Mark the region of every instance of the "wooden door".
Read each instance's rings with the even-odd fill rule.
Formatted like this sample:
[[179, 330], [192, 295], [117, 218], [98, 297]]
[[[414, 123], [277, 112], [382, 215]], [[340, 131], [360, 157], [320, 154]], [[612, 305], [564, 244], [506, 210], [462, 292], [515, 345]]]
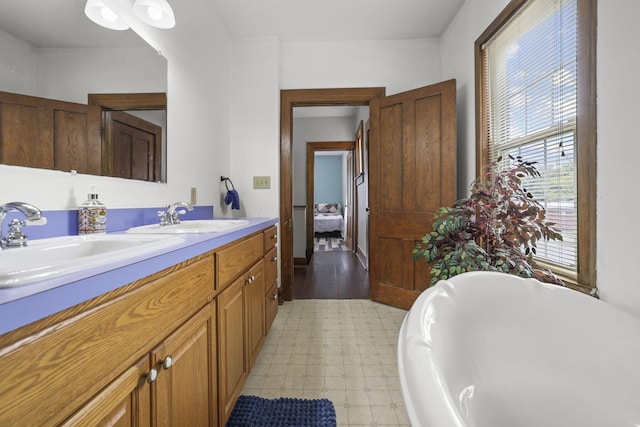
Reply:
[[60, 425], [65, 426], [103, 426], [126, 427], [142, 427], [151, 425], [150, 385], [146, 379], [149, 372], [149, 359], [147, 355], [127, 370], [70, 418]]
[[212, 355], [215, 351], [215, 346], [212, 342], [215, 332], [215, 322], [211, 305], [207, 305], [154, 349], [151, 355], [152, 364], [158, 371], [157, 380], [152, 383], [152, 414], [155, 418], [154, 426], [211, 426], [217, 423], [217, 405], [215, 393], [216, 375], [215, 359]]
[[220, 426], [225, 424], [241, 391], [243, 385], [248, 375], [249, 365], [246, 356], [246, 322], [244, 310], [244, 284], [245, 276], [241, 276], [225, 289], [218, 297], [218, 317], [219, 373], [219, 402]]
[[110, 129], [106, 137], [106, 143], [110, 161], [110, 176], [150, 181], [156, 181], [161, 179], [162, 128], [154, 124], [127, 113], [119, 111], [113, 111], [106, 114]]
[[455, 106], [456, 88], [454, 79], [445, 82], [374, 100], [370, 103], [369, 190], [370, 218], [370, 293], [373, 300], [407, 309], [411, 306], [419, 294], [428, 287], [430, 267], [420, 260], [414, 261], [412, 251], [415, 245], [430, 228], [434, 214], [438, 207], [452, 204], [456, 197], [456, 114]]

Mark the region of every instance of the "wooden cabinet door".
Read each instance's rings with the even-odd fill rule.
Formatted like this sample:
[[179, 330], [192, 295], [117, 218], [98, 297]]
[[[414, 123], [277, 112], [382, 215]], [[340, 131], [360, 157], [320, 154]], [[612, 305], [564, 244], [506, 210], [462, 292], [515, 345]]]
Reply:
[[247, 277], [245, 294], [246, 302], [247, 330], [247, 342], [249, 354], [249, 369], [251, 369], [258, 356], [264, 342], [265, 332], [265, 301], [264, 297], [265, 291], [265, 261], [263, 259], [250, 269]]
[[149, 358], [146, 356], [128, 369], [74, 415], [62, 424], [62, 426], [103, 426], [126, 427], [142, 427], [151, 425], [150, 417], [151, 413], [150, 404], [150, 387], [147, 377], [150, 367]]
[[245, 276], [241, 276], [225, 289], [217, 298], [218, 314], [218, 341], [219, 367], [218, 371], [219, 379], [218, 396], [219, 400], [220, 424], [224, 425], [230, 415], [236, 400], [248, 375], [249, 365], [247, 358], [246, 341], [246, 322], [244, 297], [245, 287]]
[[217, 421], [216, 397], [214, 393], [216, 381], [215, 357], [211, 355], [216, 351], [212, 341], [215, 335], [215, 320], [212, 314], [211, 305], [207, 305], [154, 349], [151, 355], [152, 364], [158, 371], [157, 380], [152, 383], [152, 415], [155, 419], [154, 425], [163, 426], [177, 426], [181, 425], [194, 427], [215, 425]]

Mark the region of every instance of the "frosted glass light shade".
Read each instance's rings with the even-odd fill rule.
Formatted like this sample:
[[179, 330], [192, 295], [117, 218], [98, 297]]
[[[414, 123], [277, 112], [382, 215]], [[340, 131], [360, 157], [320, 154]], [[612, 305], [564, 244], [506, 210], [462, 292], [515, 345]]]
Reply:
[[100, 0], [88, 0], [85, 7], [85, 13], [88, 18], [98, 25], [114, 30], [126, 30], [130, 27], [121, 18]]
[[134, 12], [137, 17], [147, 24], [154, 27], [164, 29], [174, 28], [175, 24], [175, 18], [172, 8], [166, 0], [135, 0], [134, 7]]

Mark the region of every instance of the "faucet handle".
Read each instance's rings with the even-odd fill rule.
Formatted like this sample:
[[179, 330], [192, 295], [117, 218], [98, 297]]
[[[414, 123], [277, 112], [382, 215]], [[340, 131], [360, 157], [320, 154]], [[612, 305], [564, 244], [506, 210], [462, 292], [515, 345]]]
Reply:
[[27, 225], [27, 221], [23, 220], [14, 219], [9, 222], [9, 230], [6, 237], [3, 241], [3, 246], [10, 247], [20, 247], [27, 246], [27, 236], [22, 232], [21, 228]]
[[170, 224], [170, 219], [169, 221], [168, 215], [166, 211], [158, 211], [157, 214], [159, 218], [160, 216], [160, 226], [165, 226]]

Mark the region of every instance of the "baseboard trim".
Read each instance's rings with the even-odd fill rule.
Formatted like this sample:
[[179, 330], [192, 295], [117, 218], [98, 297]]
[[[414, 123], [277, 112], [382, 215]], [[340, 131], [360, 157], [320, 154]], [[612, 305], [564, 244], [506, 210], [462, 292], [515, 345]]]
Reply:
[[367, 262], [367, 256], [358, 245], [358, 247], [356, 251], [356, 256], [361, 264], [365, 270], [366, 271], [368, 271]]
[[298, 257], [299, 258], [294, 258], [294, 268], [297, 267], [306, 267], [308, 264], [306, 258], [302, 258]]

